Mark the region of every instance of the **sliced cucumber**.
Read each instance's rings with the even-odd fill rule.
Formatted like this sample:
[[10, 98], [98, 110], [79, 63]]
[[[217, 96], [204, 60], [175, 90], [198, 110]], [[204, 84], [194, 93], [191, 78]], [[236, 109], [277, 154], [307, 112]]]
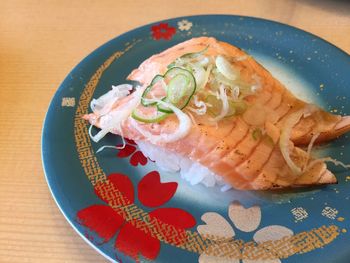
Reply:
[[[186, 91], [189, 85], [189, 79], [186, 75], [182, 74], [179, 74], [170, 80], [167, 90], [167, 96], [163, 101], [170, 103], [174, 105], [177, 105], [182, 98], [186, 95]], [[157, 107], [160, 111], [168, 113], [172, 113], [172, 110], [161, 104], [158, 104]]]
[[[148, 98], [147, 96], [152, 89], [156, 83], [164, 78], [162, 75], [156, 75], [152, 80], [151, 82], [144, 91], [142, 95], [142, 97], [141, 101], [142, 105], [148, 107], [148, 106], [152, 106], [157, 104], [157, 102], [153, 101], [152, 98]], [[161, 97], [160, 99], [162, 99]]]
[[169, 114], [157, 111], [155, 111], [155, 114], [150, 116], [151, 115], [145, 115], [138, 109], [134, 109], [131, 115], [135, 120], [146, 123], [157, 123], [165, 119]]
[[168, 87], [167, 92], [168, 92], [167, 96], [167, 100], [174, 104], [177, 104], [182, 97], [186, 95], [189, 86], [191, 85], [189, 77], [183, 74], [178, 74], [170, 81]]
[[[165, 81], [169, 81], [167, 87], [167, 96], [163, 100], [176, 106], [177, 108], [182, 109], [187, 106], [196, 89], [196, 82], [194, 77], [192, 73], [185, 69], [178, 67], [173, 67], [166, 72], [164, 76]], [[172, 110], [160, 104], [156, 104], [159, 111], [167, 113], [172, 113]]]

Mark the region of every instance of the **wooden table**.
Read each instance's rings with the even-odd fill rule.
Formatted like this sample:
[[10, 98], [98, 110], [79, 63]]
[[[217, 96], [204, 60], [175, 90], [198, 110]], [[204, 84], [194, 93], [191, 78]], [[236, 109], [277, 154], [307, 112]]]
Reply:
[[90, 52], [108, 40], [126, 31], [150, 22], [177, 16], [212, 13], [237, 14], [267, 18], [295, 26], [315, 34], [329, 41], [350, 54], [350, 6], [348, 1], [286, 0], [282, 1], [272, 0], [244, 0], [210, 1], [200, 0], [184, 1], [178, 0], [126, 1], [122, 0], [100, 1], [33, 1], [24, 1], [2, 0], [0, 6], [0, 178], [0, 262], [106, 262], [106, 260], [85, 243], [67, 223], [57, 207], [50, 194], [44, 178], [40, 154], [40, 141], [43, 120], [50, 101], [60, 83], [74, 66]]

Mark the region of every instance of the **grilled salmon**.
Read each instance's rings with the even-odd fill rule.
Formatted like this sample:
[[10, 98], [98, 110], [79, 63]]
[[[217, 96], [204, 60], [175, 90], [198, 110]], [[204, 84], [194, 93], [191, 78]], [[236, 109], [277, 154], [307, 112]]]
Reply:
[[[350, 118], [331, 114], [314, 105], [309, 104], [297, 98], [262, 66], [246, 53], [233, 45], [208, 37], [200, 37], [183, 42], [147, 59], [129, 75], [128, 79], [141, 83], [142, 87], [129, 95], [115, 101], [105, 109], [83, 116], [92, 124], [109, 132], [121, 135], [129, 139], [148, 141], [162, 148], [179, 154], [199, 163], [221, 177], [236, 189], [259, 190], [337, 183], [336, 177], [327, 167], [323, 160], [315, 160], [310, 155], [310, 151], [302, 150], [301, 146], [327, 141], [336, 138], [350, 129]], [[125, 110], [131, 107], [137, 108], [145, 119], [133, 118], [130, 110]], [[192, 91], [186, 74], [193, 75], [197, 88]], [[178, 70], [169, 82], [167, 72], [176, 68], [183, 68], [184, 72]], [[149, 105], [139, 104], [150, 88]], [[126, 116], [115, 126], [108, 125], [119, 115]], [[176, 139], [162, 140], [174, 134], [180, 134]], [[164, 84], [154, 85], [156, 75]], [[181, 131], [181, 127], [188, 125], [187, 132]], [[155, 114], [157, 118], [146, 118]], [[160, 117], [157, 115], [163, 106]], [[191, 126], [187, 124], [191, 118]]]

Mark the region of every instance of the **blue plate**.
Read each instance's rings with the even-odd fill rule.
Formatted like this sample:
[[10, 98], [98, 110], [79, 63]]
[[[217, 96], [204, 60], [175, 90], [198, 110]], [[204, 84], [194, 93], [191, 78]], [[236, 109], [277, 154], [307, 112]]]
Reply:
[[[338, 167], [329, 166], [339, 179], [339, 184], [325, 187], [278, 192], [255, 192], [230, 190], [222, 193], [219, 188], [208, 189], [201, 185], [190, 186], [177, 175], [161, 171], [136, 148], [132, 141], [128, 141], [125, 150], [108, 149], [100, 153], [95, 152], [103, 145], [117, 145], [122, 142], [118, 136], [108, 135], [98, 144], [90, 142], [87, 123], [81, 119], [82, 114], [88, 113], [90, 101], [106, 92], [114, 85], [125, 82], [128, 73], [151, 55], [190, 38], [200, 36], [211, 36], [239, 47], [250, 53], [298, 96], [322, 106], [327, 110], [346, 115], [350, 113], [348, 101], [350, 82], [350, 56], [322, 39], [301, 30], [275, 22], [255, 18], [224, 15], [205, 15], [176, 18], [143, 26], [115, 38], [94, 51], [75, 67], [60, 86], [51, 103], [45, 121], [42, 138], [42, 158], [46, 176], [51, 192], [63, 214], [77, 232], [92, 246], [110, 260], [128, 262], [134, 260], [164, 262], [220, 262], [223, 258], [233, 262], [255, 262], [259, 259], [268, 258], [272, 262], [349, 262], [350, 252], [349, 236], [350, 200], [350, 173]], [[344, 136], [318, 149], [321, 154], [326, 154], [350, 164], [348, 137]], [[212, 238], [203, 234], [212, 234]]]

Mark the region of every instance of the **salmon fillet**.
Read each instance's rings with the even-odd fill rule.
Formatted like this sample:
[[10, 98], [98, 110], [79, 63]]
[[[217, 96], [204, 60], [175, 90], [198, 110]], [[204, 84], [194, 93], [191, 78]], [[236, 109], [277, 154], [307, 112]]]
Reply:
[[[151, 141], [154, 144], [187, 157], [194, 162], [198, 162], [223, 178], [236, 189], [253, 190], [260, 190], [337, 183], [336, 177], [327, 168], [326, 164], [322, 161], [316, 161], [310, 157], [308, 153], [297, 146], [308, 145], [312, 139], [317, 137], [316, 142], [323, 142], [333, 139], [350, 130], [350, 117], [344, 117], [328, 113], [316, 106], [308, 104], [298, 99], [265, 69], [250, 56], [240, 49], [227, 43], [218, 41], [213, 38], [201, 37], [188, 40], [151, 57], [145, 61], [129, 75], [128, 79], [137, 81], [143, 85], [143, 89], [150, 84], [155, 75], [162, 74], [167, 70], [167, 66], [183, 54], [200, 51], [207, 47], [206, 56], [216, 56], [221, 55], [231, 59], [234, 67], [239, 73], [242, 80], [246, 83], [251, 83], [253, 79], [259, 79], [259, 89], [254, 93], [244, 98], [247, 108], [243, 114], [220, 120], [216, 126], [201, 121], [201, 117], [198, 117], [199, 123], [193, 124], [185, 137], [173, 142]], [[138, 123], [139, 127], [151, 134], [173, 134], [179, 125], [176, 116], [172, 115], [157, 124]], [[130, 116], [122, 122], [120, 129], [114, 129], [109, 131], [133, 140], [150, 140], [135, 125], [135, 120]], [[291, 118], [301, 112], [303, 112], [293, 125], [288, 144], [288, 150], [290, 159], [301, 172], [295, 173], [286, 160], [279, 143], [282, 133]], [[109, 119], [94, 112], [83, 117], [92, 124], [102, 128]], [[115, 114], [136, 97], [135, 92], [113, 104], [109, 111]], [[255, 137], [257, 127], [262, 128], [265, 132]]]

